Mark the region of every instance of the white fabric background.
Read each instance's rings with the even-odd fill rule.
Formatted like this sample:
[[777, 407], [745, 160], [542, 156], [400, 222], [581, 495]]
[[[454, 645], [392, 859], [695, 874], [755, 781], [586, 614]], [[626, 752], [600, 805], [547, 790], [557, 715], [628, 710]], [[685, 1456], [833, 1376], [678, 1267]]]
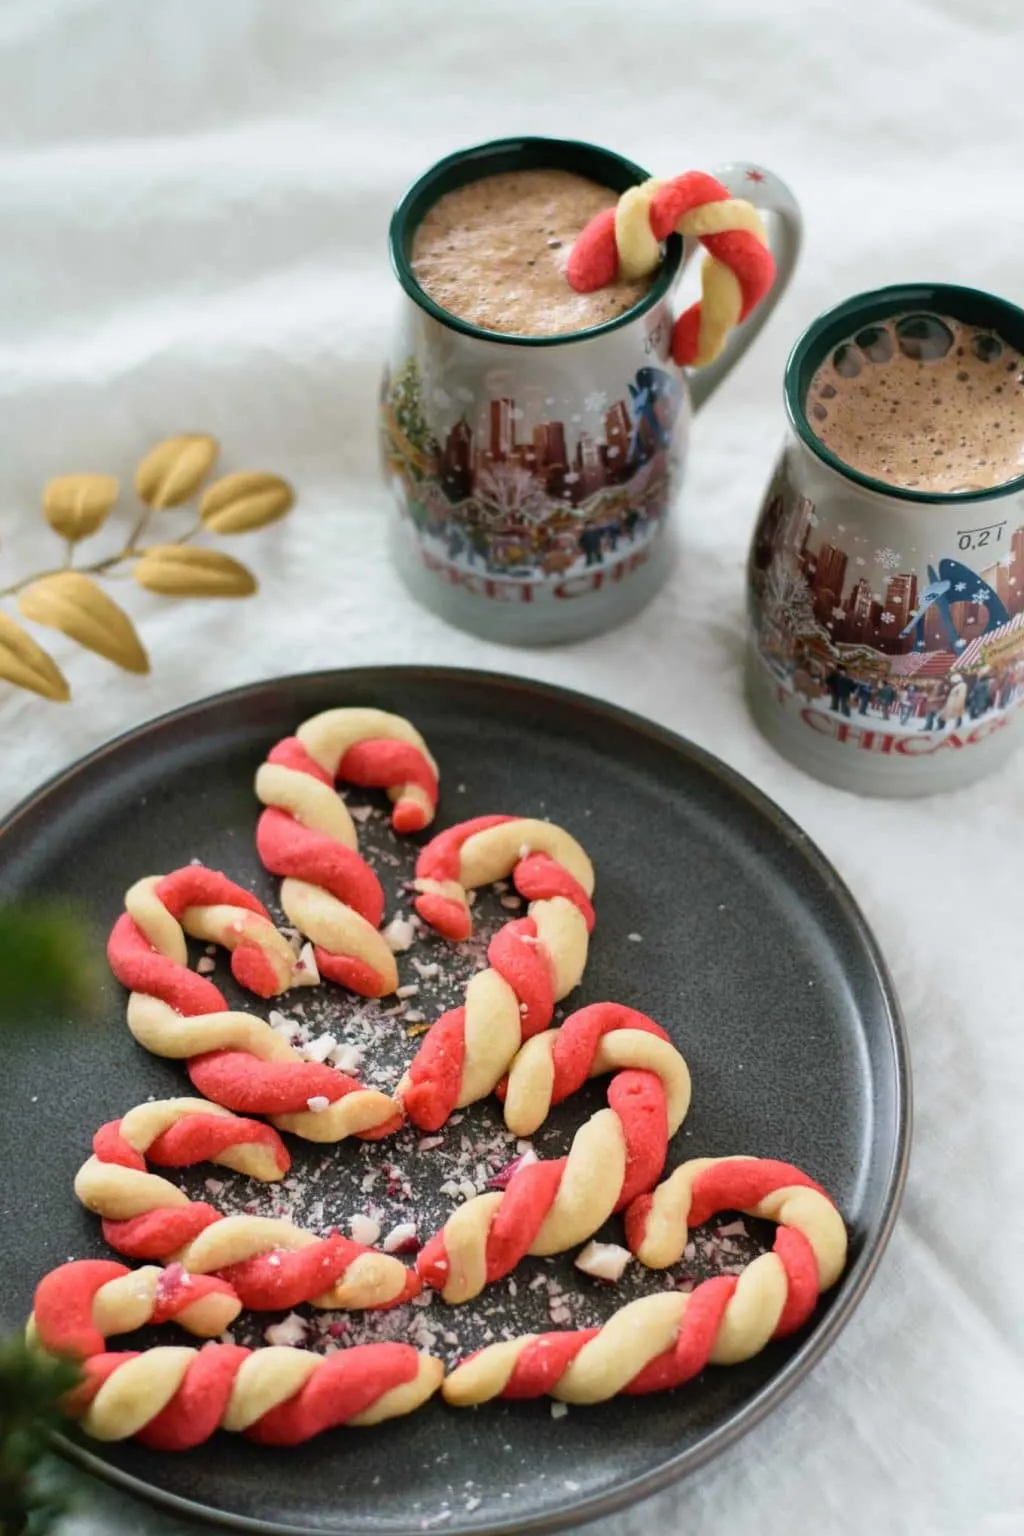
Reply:
[[[778, 760], [752, 729], [741, 700], [742, 566], [752, 519], [781, 432], [780, 377], [787, 346], [813, 314], [858, 289], [914, 277], [972, 281], [1024, 302], [1021, 84], [1024, 14], [1017, 0], [891, 0], [846, 6], [813, 0], [692, 5], [681, 0], [487, 0], [306, 0], [302, 5], [193, 0], [147, 7], [106, 0], [7, 0], [0, 10], [0, 432], [3, 444], [0, 574], [14, 575], [50, 559], [35, 505], [47, 476], [80, 467], [129, 473], [148, 443], [170, 430], [205, 429], [223, 437], [226, 467], [264, 465], [293, 478], [302, 502], [292, 521], [234, 546], [262, 577], [258, 600], [181, 607], [121, 587], [153, 656], [154, 676], [132, 680], [54, 637], [76, 697], [63, 708], [0, 687], [0, 810], [109, 735], [204, 693], [281, 671], [412, 658], [487, 666], [562, 681], [649, 713], [725, 757], [795, 815], [841, 869], [876, 927], [901, 991], [914, 1052], [917, 1137], [904, 1215], [877, 1283], [834, 1353], [781, 1411], [703, 1475], [598, 1528], [607, 1536], [653, 1529], [708, 1534], [1024, 1532], [1020, 1192], [1023, 1182], [1020, 936], [1024, 918], [1024, 782], [1021, 764], [959, 796], [910, 805], [861, 802], [810, 782]], [[630, 628], [577, 648], [539, 654], [502, 650], [457, 635], [406, 599], [385, 561], [373, 422], [377, 373], [394, 298], [384, 250], [388, 211], [407, 182], [435, 157], [465, 143], [517, 130], [575, 135], [610, 144], [663, 174], [735, 157], [759, 158], [787, 178], [806, 207], [809, 245], [796, 285], [748, 361], [698, 420], [683, 514], [685, 562], [656, 604]], [[181, 1525], [98, 1488], [68, 1533], [181, 1532]]]

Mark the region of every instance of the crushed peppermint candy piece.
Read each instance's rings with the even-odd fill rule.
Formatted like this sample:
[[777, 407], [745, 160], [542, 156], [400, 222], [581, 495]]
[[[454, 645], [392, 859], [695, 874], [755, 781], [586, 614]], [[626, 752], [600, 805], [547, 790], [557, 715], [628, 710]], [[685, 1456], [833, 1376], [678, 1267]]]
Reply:
[[381, 932], [383, 937], [393, 953], [402, 953], [411, 948], [416, 938], [416, 931], [411, 922], [400, 914], [392, 920]]
[[550, 1407], [550, 1412], [552, 1419], [558, 1420], [568, 1415], [568, 1406], [565, 1402], [553, 1401]]
[[385, 1253], [392, 1254], [402, 1254], [418, 1251], [422, 1245], [417, 1234], [417, 1229], [414, 1223], [406, 1222], [397, 1224], [385, 1237], [382, 1246]]
[[369, 805], [349, 807], [349, 812], [352, 819], [358, 823], [362, 824], [368, 821], [373, 815], [373, 807]]
[[199, 974], [207, 975], [213, 972], [216, 968], [214, 959], [204, 955], [199, 958], [196, 965], [196, 969]]
[[422, 980], [428, 980], [437, 978], [440, 973], [440, 967], [438, 963], [434, 962], [423, 962], [417, 959], [413, 959], [412, 962], [413, 967]]
[[410, 998], [417, 995], [420, 989], [418, 984], [412, 983], [404, 985], [398, 987], [395, 992], [396, 997], [402, 999]]
[[316, 1095], [307, 1099], [307, 1106], [310, 1111], [314, 1113], [320, 1113], [328, 1109], [331, 1102], [326, 1096], [320, 1095]]
[[425, 1016], [423, 1012], [419, 1010], [409, 1010], [404, 1013], [404, 1019], [407, 1024], [417, 1024], [425, 1022]]
[[627, 941], [635, 943], [639, 943], [643, 942], [642, 937], [638, 932], [630, 932], [627, 936]]
[[338, 1042], [332, 1034], [325, 1034], [301, 1047], [301, 1053], [305, 1060], [322, 1064], [329, 1058], [336, 1049]]
[[501, 1190], [505, 1189], [517, 1171], [521, 1168], [538, 1161], [537, 1155], [531, 1146], [527, 1145], [527, 1149], [486, 1180], [488, 1188]]
[[212, 1177], [206, 1179], [204, 1185], [206, 1192], [215, 1197], [220, 1195], [224, 1192], [225, 1185], [224, 1181]]
[[378, 1241], [381, 1231], [380, 1223], [368, 1215], [358, 1213], [349, 1218], [349, 1229], [353, 1240], [365, 1246], [372, 1246]]
[[343, 1042], [336, 1045], [330, 1056], [331, 1063], [340, 1071], [349, 1075], [353, 1075], [358, 1072], [364, 1053], [364, 1047]]
[[266, 1328], [264, 1332], [264, 1338], [268, 1344], [280, 1346], [297, 1346], [302, 1344], [306, 1337], [307, 1327], [305, 1320], [293, 1311], [283, 1320]]
[[503, 908], [510, 910], [519, 910], [522, 905], [522, 899], [516, 895], [505, 895], [500, 898], [500, 903]]
[[629, 1250], [617, 1244], [598, 1242], [591, 1239], [575, 1258], [575, 1267], [592, 1277], [612, 1283], [618, 1282], [632, 1257]]
[[433, 1135], [420, 1138], [417, 1143], [417, 1151], [424, 1152], [430, 1151], [444, 1144], [444, 1137], [440, 1135]]
[[166, 1266], [157, 1279], [155, 1295], [160, 1301], [167, 1302], [173, 1298], [185, 1287], [191, 1284], [191, 1277], [185, 1270], [182, 1264], [177, 1261]]
[[320, 984], [321, 979], [312, 944], [306, 942], [300, 949], [293, 968], [293, 985], [315, 986]]

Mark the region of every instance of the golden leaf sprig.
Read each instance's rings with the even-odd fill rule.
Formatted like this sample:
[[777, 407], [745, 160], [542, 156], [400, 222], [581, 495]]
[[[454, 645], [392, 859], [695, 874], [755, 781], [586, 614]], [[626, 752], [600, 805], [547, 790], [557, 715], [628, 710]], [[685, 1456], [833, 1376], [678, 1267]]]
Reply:
[[[244, 564], [221, 551], [193, 543], [196, 535], [233, 536], [267, 526], [286, 515], [295, 503], [292, 487], [281, 477], [265, 471], [236, 471], [206, 483], [219, 455], [219, 442], [206, 434], [180, 434], [160, 441], [143, 457], [134, 474], [134, 487], [140, 506], [121, 549], [85, 565], [75, 563], [79, 544], [102, 530], [117, 502], [120, 488], [116, 476], [92, 473], [63, 475], [50, 480], [43, 490], [42, 511], [47, 524], [65, 543], [63, 564], [20, 579], [0, 591], [0, 599], [13, 598], [22, 620], [58, 631], [127, 672], [149, 673], [150, 661], [130, 617], [96, 579], [116, 574], [128, 575], [149, 592], [172, 597], [245, 597], [257, 592], [256, 578]], [[67, 701], [71, 686], [55, 661], [18, 620], [0, 608], [0, 679], [54, 701]], [[147, 542], [153, 517], [185, 507], [199, 497], [186, 529], [162, 542]]]

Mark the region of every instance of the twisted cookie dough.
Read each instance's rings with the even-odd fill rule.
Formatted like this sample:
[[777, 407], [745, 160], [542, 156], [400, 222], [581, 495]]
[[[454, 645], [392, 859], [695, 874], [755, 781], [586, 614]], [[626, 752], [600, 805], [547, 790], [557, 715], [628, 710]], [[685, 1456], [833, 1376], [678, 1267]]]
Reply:
[[468, 890], [512, 875], [517, 891], [529, 901], [528, 916], [506, 923], [488, 945], [488, 967], [469, 981], [463, 1006], [443, 1014], [433, 1025], [396, 1091], [407, 1115], [422, 1130], [438, 1130], [453, 1111], [491, 1094], [522, 1044], [550, 1024], [555, 1005], [579, 983], [585, 966], [594, 916], [590, 899], [594, 888], [593, 869], [585, 852], [567, 832], [547, 822], [498, 816], [474, 819], [453, 827], [432, 840], [419, 856], [415, 883], [417, 913], [450, 940], [461, 941], [472, 932]]
[[211, 1343], [198, 1350], [162, 1346], [142, 1352], [100, 1353], [84, 1361], [84, 1381], [63, 1404], [93, 1439], [116, 1442], [133, 1436], [152, 1449], [180, 1451], [200, 1445], [219, 1429], [243, 1433], [263, 1445], [294, 1446], [332, 1427], [343, 1425], [366, 1427], [413, 1412], [436, 1392], [444, 1373], [444, 1363], [405, 1344], [382, 1343], [357, 1346], [325, 1356], [281, 1345], [253, 1351], [236, 1345]]
[[662, 1048], [647, 1057], [654, 1070], [618, 1070], [608, 1089], [609, 1108], [596, 1113], [577, 1133], [567, 1158], [521, 1164], [512, 1175], [504, 1192], [477, 1196], [460, 1206], [417, 1256], [419, 1275], [451, 1304], [469, 1300], [489, 1284], [509, 1273], [526, 1254], [547, 1255], [561, 1252], [591, 1237], [614, 1211], [623, 1209], [658, 1179], [663, 1168], [669, 1136], [675, 1134], [689, 1106], [690, 1084], [687, 1066], [659, 1026], [646, 1017], [612, 1004], [603, 1005], [609, 1026], [627, 1017], [633, 1026], [628, 1032]]
[[233, 969], [243, 984], [265, 977], [272, 933], [291, 957], [291, 949], [264, 916], [254, 930], [251, 914], [243, 919], [223, 920], [224, 906], [183, 905], [184, 893], [223, 891], [218, 881], [252, 902], [256, 901], [224, 878], [196, 865], [167, 876], [140, 881], [127, 893], [125, 914], [116, 922], [108, 942], [107, 957], [115, 977], [131, 991], [127, 1011], [128, 1028], [139, 1043], [158, 1056], [186, 1060], [191, 1083], [212, 1102], [247, 1114], [267, 1114], [279, 1128], [316, 1142], [335, 1142], [352, 1135], [374, 1140], [398, 1129], [403, 1119], [397, 1101], [324, 1064], [306, 1061], [264, 1021], [245, 1013], [229, 1011], [225, 998], [210, 980], [188, 969], [184, 935], [176, 913], [206, 936], [216, 927], [228, 944], [234, 942]]
[[264, 806], [257, 828], [257, 849], [268, 871], [283, 878], [280, 902], [290, 922], [313, 942], [319, 972], [361, 995], [375, 997], [392, 993], [399, 982], [394, 956], [378, 930], [385, 902], [378, 878], [358, 853], [357, 835], [346, 806], [333, 789], [336, 779], [367, 787], [385, 787], [394, 805], [392, 822], [398, 832], [418, 832], [432, 820], [437, 801], [438, 769], [423, 739], [406, 719], [374, 709], [342, 708], [315, 715], [274, 747], [255, 776], [256, 795]]
[[133, 1258], [179, 1263], [190, 1274], [217, 1274], [231, 1286], [244, 1306], [257, 1310], [286, 1309], [307, 1300], [322, 1308], [384, 1308], [409, 1299], [421, 1289], [419, 1278], [395, 1258], [336, 1235], [320, 1239], [287, 1221], [247, 1215], [222, 1216], [210, 1203], [193, 1201], [167, 1180], [147, 1171], [146, 1160], [167, 1166], [183, 1166], [209, 1160], [261, 1180], [279, 1180], [289, 1167], [288, 1155], [275, 1131], [265, 1125], [236, 1117], [202, 1100], [181, 1099], [143, 1104], [97, 1131], [91, 1156], [75, 1176], [74, 1191], [83, 1205], [103, 1218], [103, 1235], [113, 1249]]
[[[731, 1365], [753, 1357], [773, 1338], [782, 1338], [805, 1325], [820, 1293], [834, 1285], [845, 1265], [847, 1241], [843, 1220], [826, 1194], [796, 1168], [767, 1160], [737, 1158], [686, 1163], [661, 1189], [689, 1169], [672, 1194], [689, 1184], [696, 1194], [688, 1213], [703, 1220], [720, 1208], [740, 1208], [780, 1223], [772, 1252], [760, 1255], [738, 1276], [719, 1276], [701, 1283], [689, 1294], [671, 1292], [641, 1298], [617, 1310], [603, 1327], [525, 1336], [486, 1348], [462, 1363], [446, 1379], [442, 1392], [449, 1403], [464, 1406], [499, 1398], [528, 1398], [548, 1394], [568, 1403], [593, 1404], [620, 1394], [637, 1395], [677, 1387], [700, 1373], [707, 1364]], [[648, 1212], [633, 1215], [642, 1239]], [[673, 1249], [680, 1230], [676, 1210], [672, 1213]]]

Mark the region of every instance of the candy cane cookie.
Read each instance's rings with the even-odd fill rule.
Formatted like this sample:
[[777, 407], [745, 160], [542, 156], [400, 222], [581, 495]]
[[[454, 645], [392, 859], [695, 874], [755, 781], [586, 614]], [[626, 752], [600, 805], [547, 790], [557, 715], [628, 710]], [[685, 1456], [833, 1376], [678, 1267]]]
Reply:
[[[130, 990], [126, 1021], [136, 1041], [157, 1056], [185, 1061], [193, 1086], [214, 1103], [242, 1113], [268, 1115], [277, 1127], [314, 1142], [336, 1142], [353, 1135], [375, 1140], [394, 1132], [402, 1123], [401, 1109], [394, 1099], [325, 1064], [306, 1061], [270, 1025], [253, 1015], [229, 1010], [225, 998], [211, 980], [188, 969], [183, 928], [165, 901], [165, 881], [174, 881], [178, 901], [187, 882], [178, 876], [208, 877], [212, 872], [191, 866], [168, 877], [139, 881], [128, 893], [125, 912], [114, 925], [106, 952], [114, 976]], [[241, 959], [245, 945], [233, 950], [233, 968], [244, 982], [250, 974], [250, 959]], [[182, 907], [183, 921], [192, 912], [215, 909]]]
[[94, 1355], [83, 1363], [84, 1380], [62, 1402], [65, 1409], [93, 1439], [113, 1442], [134, 1437], [153, 1450], [182, 1451], [203, 1443], [219, 1429], [242, 1433], [263, 1445], [294, 1446], [333, 1426], [367, 1427], [413, 1412], [436, 1392], [444, 1373], [443, 1362], [402, 1343], [376, 1343], [357, 1346], [326, 1356], [282, 1345], [254, 1350], [231, 1344], [208, 1343], [199, 1351], [185, 1347], [158, 1347], [142, 1352], [113, 1352]]
[[745, 318], [770, 289], [776, 269], [760, 215], [749, 202], [732, 197], [725, 186], [707, 173], [692, 171], [666, 181], [651, 179], [624, 192], [615, 207], [596, 214], [573, 245], [566, 267], [567, 280], [577, 292], [589, 292], [613, 282], [618, 276], [629, 281], [652, 273], [661, 261], [661, 243], [673, 232], [700, 240], [707, 253], [702, 268], [702, 298], [679, 317], [672, 331], [671, 350], [674, 361], [683, 366], [703, 366], [719, 355], [731, 329]]
[[306, 1301], [323, 1308], [383, 1309], [412, 1298], [422, 1287], [418, 1276], [395, 1258], [336, 1234], [321, 1239], [285, 1220], [246, 1215], [224, 1216], [207, 1202], [194, 1201], [169, 1181], [148, 1171], [147, 1160], [159, 1166], [186, 1166], [208, 1160], [265, 1182], [279, 1180], [289, 1167], [288, 1154], [276, 1133], [266, 1125], [237, 1117], [202, 1100], [180, 1099], [143, 1104], [99, 1129], [93, 1141], [93, 1155], [80, 1167], [74, 1182], [75, 1194], [85, 1207], [101, 1217], [104, 1239], [117, 1251], [132, 1258], [180, 1264], [189, 1275], [216, 1274], [231, 1286], [244, 1306], [256, 1310], [285, 1309]]
[[[847, 1239], [843, 1219], [827, 1196], [802, 1173], [788, 1165], [757, 1159], [704, 1160], [692, 1180], [695, 1190], [701, 1187], [703, 1202], [689, 1208], [703, 1219], [719, 1208], [744, 1208], [779, 1223], [772, 1251], [758, 1257], [737, 1276], [717, 1276], [698, 1285], [690, 1294], [671, 1292], [641, 1298], [619, 1309], [601, 1328], [528, 1335], [486, 1348], [460, 1365], [446, 1379], [443, 1390], [447, 1402], [464, 1407], [497, 1398], [528, 1398], [547, 1394], [567, 1403], [592, 1404], [620, 1394], [637, 1395], [678, 1387], [700, 1373], [707, 1364], [730, 1365], [752, 1358], [772, 1339], [793, 1334], [809, 1320], [819, 1295], [836, 1283], [846, 1263]], [[718, 1182], [714, 1185], [699, 1182], [710, 1171]], [[740, 1163], [756, 1165], [740, 1172]]]
[[83, 1358], [103, 1352], [111, 1335], [131, 1332], [143, 1326], [173, 1321], [193, 1334], [207, 1339], [219, 1336], [236, 1319], [243, 1306], [230, 1284], [214, 1276], [188, 1274], [181, 1265], [149, 1266], [134, 1270], [111, 1260], [77, 1260], [61, 1265], [45, 1276], [36, 1289], [27, 1331], [28, 1339], [51, 1354]]
[[511, 875], [517, 890], [529, 903], [527, 916], [505, 924], [489, 943], [488, 966], [469, 981], [463, 1006], [445, 1013], [433, 1024], [396, 1093], [412, 1123], [425, 1130], [438, 1130], [453, 1111], [491, 1094], [522, 1044], [550, 1024], [555, 1005], [579, 983], [585, 967], [594, 915], [591, 899], [595, 878], [589, 858], [577, 841], [560, 827], [533, 819], [495, 816], [466, 821], [438, 835], [422, 851], [415, 870], [416, 909], [422, 919], [454, 942], [466, 939], [472, 930], [468, 891]]
[[503, 1192], [476, 1196], [459, 1207], [419, 1254], [416, 1264], [422, 1279], [452, 1304], [476, 1297], [485, 1286], [511, 1272], [526, 1254], [544, 1256], [564, 1251], [591, 1237], [615, 1211], [622, 1210], [657, 1181], [664, 1166], [668, 1140], [678, 1129], [690, 1104], [690, 1084], [687, 1066], [659, 1026], [630, 1010], [621, 1010], [644, 1021], [645, 1028], [632, 1030], [666, 1046], [666, 1051], [648, 1057], [655, 1070], [618, 1070], [608, 1088], [609, 1107], [592, 1116], [577, 1132], [567, 1158], [518, 1163]]
[[357, 833], [345, 805], [333, 788], [339, 779], [363, 787], [384, 787], [394, 805], [392, 822], [397, 832], [418, 832], [432, 821], [438, 795], [438, 769], [423, 739], [406, 719], [374, 709], [338, 708], [313, 716], [273, 748], [255, 776], [256, 795], [264, 807], [257, 825], [257, 851], [268, 871], [283, 878], [279, 900], [290, 922], [312, 941], [319, 972], [361, 995], [375, 997], [393, 992], [399, 981], [393, 954], [379, 931], [385, 900], [377, 877], [358, 853]]

